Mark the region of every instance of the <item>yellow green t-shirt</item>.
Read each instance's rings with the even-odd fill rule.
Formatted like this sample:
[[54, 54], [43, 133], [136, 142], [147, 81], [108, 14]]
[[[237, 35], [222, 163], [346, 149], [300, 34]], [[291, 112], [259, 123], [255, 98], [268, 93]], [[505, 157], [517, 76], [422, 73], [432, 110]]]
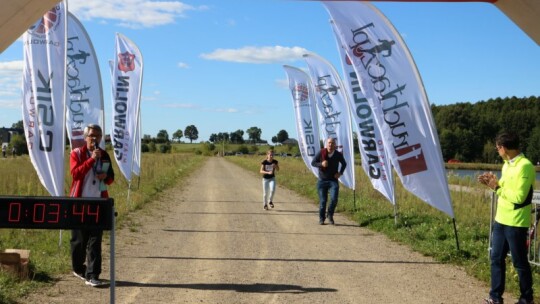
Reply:
[[531, 222], [531, 204], [534, 184], [536, 177], [536, 172], [533, 165], [522, 153], [511, 160], [505, 162], [502, 168], [502, 174], [499, 183], [499, 187], [496, 192], [498, 197], [495, 221], [501, 224], [516, 227], [529, 227]]

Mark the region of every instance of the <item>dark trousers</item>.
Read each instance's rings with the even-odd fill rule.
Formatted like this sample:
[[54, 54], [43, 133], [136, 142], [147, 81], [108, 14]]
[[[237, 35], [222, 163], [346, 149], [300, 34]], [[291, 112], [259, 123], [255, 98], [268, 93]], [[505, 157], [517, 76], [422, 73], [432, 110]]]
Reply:
[[101, 273], [102, 259], [102, 250], [101, 246], [102, 242], [103, 231], [98, 229], [93, 229], [91, 230], [72, 230], [72, 236], [70, 242], [71, 247], [72, 267], [73, 271], [84, 275], [88, 280], [93, 278], [98, 279]]
[[532, 300], [533, 296], [532, 281], [532, 275], [530, 265], [528, 261], [527, 236], [528, 227], [514, 227], [505, 225], [495, 222], [493, 227], [491, 255], [491, 283], [490, 298], [500, 301], [505, 290], [506, 268], [506, 256], [510, 251], [513, 264], [518, 276], [521, 294], [520, 298], [528, 300]]
[[[339, 192], [339, 184], [337, 180], [318, 180], [317, 184], [317, 188], [319, 197], [319, 219], [324, 221], [327, 216], [332, 218], [337, 205]], [[327, 213], [326, 212], [327, 201], [328, 199], [328, 194], [330, 194], [330, 202]]]

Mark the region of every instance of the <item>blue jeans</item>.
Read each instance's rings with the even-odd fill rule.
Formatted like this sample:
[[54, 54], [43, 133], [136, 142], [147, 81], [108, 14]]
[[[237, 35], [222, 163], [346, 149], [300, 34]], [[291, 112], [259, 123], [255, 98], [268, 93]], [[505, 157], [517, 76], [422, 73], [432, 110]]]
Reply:
[[511, 254], [512, 262], [518, 274], [521, 296], [519, 297], [528, 300], [533, 299], [532, 276], [530, 265], [528, 261], [528, 251], [526, 243], [528, 236], [528, 228], [524, 227], [513, 227], [494, 222], [492, 235], [491, 262], [491, 284], [490, 297], [495, 300], [502, 300], [502, 296], [505, 290], [506, 266], [505, 260], [509, 251]]
[[332, 217], [336, 208], [338, 200], [339, 188], [339, 184], [337, 180], [318, 180], [317, 184], [317, 188], [319, 197], [319, 219], [324, 221], [326, 217], [326, 208], [328, 196], [328, 193], [330, 193], [330, 204], [328, 207], [328, 211], [327, 213], [328, 217]]
[[263, 203], [265, 207], [267, 203], [272, 202], [275, 191], [276, 186], [275, 177], [273, 177], [268, 179], [264, 178], [262, 179], [263, 193]]

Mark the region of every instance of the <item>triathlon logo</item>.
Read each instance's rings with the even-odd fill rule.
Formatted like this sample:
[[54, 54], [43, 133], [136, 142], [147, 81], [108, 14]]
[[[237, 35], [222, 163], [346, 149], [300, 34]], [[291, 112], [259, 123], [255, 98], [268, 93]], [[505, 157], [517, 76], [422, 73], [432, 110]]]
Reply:
[[135, 55], [130, 53], [127, 50], [126, 52], [118, 54], [118, 69], [123, 72], [127, 72], [132, 71], [135, 69]]
[[28, 29], [28, 33], [31, 35], [43, 38], [52, 30], [56, 30], [56, 29], [61, 22], [62, 18], [63, 18], [61, 8], [59, 5], [57, 5], [46, 13], [45, 13], [43, 17]]
[[333, 85], [329, 85], [326, 89], [326, 83], [325, 83], [321, 85], [317, 85], [316, 88], [318, 93], [326, 95], [330, 94], [332, 95], [336, 95], [338, 94], [338, 90], [340, 90], [340, 87], [332, 84]]
[[350, 66], [354, 64], [352, 62], [348, 55], [345, 55], [345, 60], [346, 64]]
[[296, 85], [293, 90], [293, 96], [294, 100], [298, 103], [302, 103], [307, 101], [309, 96], [309, 91], [308, 86], [304, 83], [300, 83]]
[[379, 44], [374, 46], [371, 48], [365, 48], [367, 49], [362, 48], [361, 44], [358, 44], [353, 50], [354, 55], [357, 57], [363, 57], [364, 54], [367, 53], [373, 56], [376, 56], [380, 54], [384, 57], [388, 57], [391, 56], [392, 52], [392, 47], [395, 43], [395, 41], [391, 41], [383, 39], [378, 39], [379, 43]]
[[415, 144], [413, 145], [398, 149], [395, 149], [396, 154], [398, 159], [398, 163], [401, 170], [402, 175], [405, 176], [421, 172], [428, 170], [425, 158], [420, 144]]

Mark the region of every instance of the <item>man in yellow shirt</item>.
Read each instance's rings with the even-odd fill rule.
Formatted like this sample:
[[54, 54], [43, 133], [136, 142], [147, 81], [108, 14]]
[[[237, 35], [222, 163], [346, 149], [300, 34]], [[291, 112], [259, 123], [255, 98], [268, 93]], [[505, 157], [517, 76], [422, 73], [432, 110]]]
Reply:
[[532, 274], [530, 265], [528, 261], [528, 251], [527, 247], [528, 231], [531, 221], [531, 204], [536, 173], [533, 165], [520, 151], [518, 135], [510, 132], [505, 132], [498, 135], [495, 141], [497, 151], [504, 161], [500, 180], [491, 172], [482, 174], [478, 178], [479, 182], [491, 188], [497, 195], [497, 209], [492, 234], [492, 245], [490, 257], [491, 261], [491, 288], [488, 299], [484, 299], [486, 304], [503, 304], [503, 294], [505, 289], [506, 269], [505, 261], [507, 254], [511, 253], [512, 261], [518, 275], [520, 288], [520, 298], [517, 304], [533, 304]]

